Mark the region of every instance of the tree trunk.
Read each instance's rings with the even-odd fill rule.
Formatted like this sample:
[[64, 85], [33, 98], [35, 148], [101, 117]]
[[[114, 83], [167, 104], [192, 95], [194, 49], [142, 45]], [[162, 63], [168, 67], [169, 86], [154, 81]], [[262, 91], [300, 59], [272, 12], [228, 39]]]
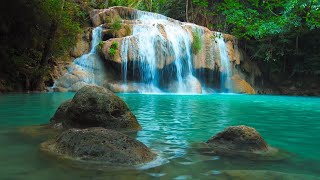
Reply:
[[190, 1], [186, 0], [186, 21], [189, 22], [188, 17], [188, 8], [189, 2]]
[[296, 36], [296, 54], [300, 53], [299, 52], [299, 36]]
[[284, 55], [283, 68], [283, 72], [286, 72], [286, 63], [287, 65], [286, 61], [286, 57]]
[[48, 65], [48, 61], [51, 55], [54, 42], [53, 44], [53, 42], [55, 38], [56, 32], [58, 28], [58, 21], [61, 17], [61, 12], [62, 12], [64, 8], [65, 0], [62, 1], [62, 2], [59, 16], [55, 17], [52, 21], [50, 25], [49, 31], [47, 36], [47, 40], [44, 47], [42, 54], [41, 61], [40, 60], [40, 65], [38, 68], [39, 73], [40, 71], [38, 78], [36, 78], [32, 88], [33, 90], [37, 90], [43, 81], [44, 72], [42, 72], [47, 66]]

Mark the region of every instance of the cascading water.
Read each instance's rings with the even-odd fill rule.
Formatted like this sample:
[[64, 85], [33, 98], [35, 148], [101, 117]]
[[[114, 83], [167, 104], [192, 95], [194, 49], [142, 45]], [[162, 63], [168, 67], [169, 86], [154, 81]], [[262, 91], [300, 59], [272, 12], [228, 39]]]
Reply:
[[122, 42], [121, 51], [123, 78], [124, 83], [127, 83], [128, 59], [129, 48], [135, 46], [138, 52], [133, 55], [136, 61], [133, 61], [133, 66], [138, 67], [140, 76], [141, 82], [153, 87], [160, 89], [160, 82], [164, 77], [159, 72], [162, 67], [173, 62], [175, 68], [170, 73], [175, 75], [176, 79], [175, 88], [176, 88], [175, 92], [182, 93], [188, 93], [189, 91], [187, 85], [189, 77], [193, 77], [191, 35], [187, 30], [180, 26], [179, 22], [171, 20], [164, 16], [157, 14], [140, 11], [136, 11], [136, 18], [137, 20], [133, 27], [132, 36], [136, 37], [134, 44], [133, 45], [127, 36]]
[[100, 58], [98, 54], [97, 55], [97, 50], [99, 42], [102, 40], [102, 28], [100, 27], [96, 27], [92, 32], [92, 36], [91, 49], [89, 53], [82, 56], [78, 58], [74, 61], [74, 64], [78, 65], [78, 66], [80, 69], [85, 71], [88, 72], [89, 76], [86, 77], [88, 78], [83, 81], [90, 84], [100, 84], [102, 83], [100, 78], [97, 78], [97, 75], [100, 75], [94, 72], [98, 71], [102, 69], [102, 66]]
[[[107, 87], [116, 92], [162, 93], [166, 92], [175, 93], [212, 93], [216, 90], [226, 92], [254, 93], [254, 89], [238, 74], [242, 72], [232, 72], [232, 68], [230, 64], [230, 59], [239, 65], [242, 56], [239, 52], [236, 39], [231, 35], [218, 33], [211, 31], [207, 28], [190, 23], [181, 22], [164, 16], [159, 14], [141, 11], [123, 7], [114, 7], [108, 9], [94, 10], [90, 15], [93, 23], [96, 27], [92, 33], [92, 46], [90, 52], [76, 59], [68, 68], [68, 72], [64, 75], [55, 81], [53, 88], [58, 91], [75, 91], [87, 84], [94, 84]], [[115, 33], [113, 28], [105, 17], [113, 19], [122, 18], [120, 29]], [[111, 46], [115, 43], [119, 43], [120, 47], [115, 48]], [[221, 79], [216, 78], [219, 68]], [[101, 52], [96, 48], [101, 45]], [[230, 83], [233, 76], [234, 83]], [[113, 48], [113, 52], [109, 51]], [[101, 59], [102, 55], [105, 59]], [[106, 72], [104, 68], [108, 68]]]
[[78, 89], [87, 84], [103, 85], [105, 78], [105, 72], [103, 64], [97, 50], [98, 46], [102, 39], [102, 29], [100, 26], [93, 29], [92, 34], [91, 49], [89, 53], [85, 54], [78, 58], [74, 60], [73, 64], [68, 67], [68, 72], [63, 76], [56, 80], [53, 88], [57, 87], [61, 87], [73, 91]]
[[228, 55], [226, 44], [223, 37], [221, 33], [216, 33], [216, 37], [215, 39], [218, 45], [220, 53], [220, 75], [221, 79], [220, 80], [221, 84], [221, 88], [223, 92], [232, 92], [231, 73], [232, 73], [231, 70], [230, 61]]

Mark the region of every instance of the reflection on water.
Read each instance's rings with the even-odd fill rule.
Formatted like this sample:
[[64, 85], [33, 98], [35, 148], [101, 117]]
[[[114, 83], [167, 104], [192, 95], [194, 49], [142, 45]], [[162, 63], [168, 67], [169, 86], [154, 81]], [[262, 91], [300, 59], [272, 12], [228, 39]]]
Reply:
[[[28, 137], [16, 131], [19, 126], [46, 123], [52, 115], [61, 102], [72, 97], [73, 93], [53, 93], [51, 94], [40, 94], [6, 95], [0, 96], [0, 140], [1, 144], [0, 155], [0, 167], [1, 179], [68, 179], [76, 177], [78, 179], [88, 179], [92, 178], [103, 179], [109, 178], [116, 179], [150, 179], [154, 178], [169, 179], [237, 179], [241, 177], [245, 179], [273, 178], [284, 179], [310, 179], [320, 175], [320, 153], [318, 149], [320, 145], [319, 121], [320, 111], [316, 108], [320, 102], [320, 98], [285, 97], [269, 96], [225, 95], [196, 95], [192, 96], [182, 95], [153, 95], [131, 94], [119, 94], [128, 104], [130, 108], [137, 117], [144, 130], [137, 132], [136, 137], [160, 155], [157, 161], [132, 169], [121, 169], [112, 167], [92, 166], [81, 163], [77, 164], [67, 161], [59, 161], [40, 152], [37, 145], [44, 139]], [[197, 142], [203, 142], [228, 126], [241, 124], [252, 126], [258, 130], [270, 145], [281, 148], [295, 155], [289, 159], [275, 162], [261, 161], [252, 161], [237, 157], [204, 156], [193, 148]]]

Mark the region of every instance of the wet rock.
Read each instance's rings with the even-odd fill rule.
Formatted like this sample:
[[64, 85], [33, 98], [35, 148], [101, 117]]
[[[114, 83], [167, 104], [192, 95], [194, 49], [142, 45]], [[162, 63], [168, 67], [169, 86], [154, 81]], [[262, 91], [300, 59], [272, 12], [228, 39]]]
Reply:
[[176, 81], [171, 83], [168, 88], [170, 92], [179, 93], [190, 93], [201, 94], [202, 92], [202, 88], [201, 84], [197, 78], [191, 75], [188, 75], [183, 81], [183, 86], [181, 87], [178, 86], [180, 85]]
[[105, 88], [106, 87], [112, 91], [116, 93], [161, 93], [162, 91], [156, 87], [152, 85], [143, 83], [135, 83], [129, 82], [126, 84], [114, 82], [110, 83], [105, 84]]
[[67, 88], [71, 87], [74, 84], [79, 81], [79, 78], [77, 76], [70, 74], [66, 74], [64, 75], [57, 80], [55, 84], [58, 87]]
[[68, 92], [68, 89], [67, 88], [59, 87], [56, 87], [52, 88], [52, 91], [55, 92]]
[[63, 103], [58, 109], [56, 113], [53, 118], [52, 122], [61, 122], [63, 127], [67, 129], [70, 128], [81, 128], [96, 127], [100, 127], [118, 130], [135, 131], [141, 129], [141, 127], [136, 118], [130, 110], [124, 101], [109, 90], [102, 87], [94, 86], [85, 86], [79, 90], [71, 101]]
[[66, 158], [76, 160], [80, 160], [123, 166], [127, 166], [136, 165], [149, 162], [153, 160], [156, 156], [151, 150], [142, 143], [122, 133], [111, 130], [100, 128], [89, 128], [87, 129], [70, 129], [64, 132], [60, 135], [54, 139], [45, 142], [41, 144], [41, 149], [46, 152]]
[[90, 84], [83, 82], [78, 82], [74, 84], [73, 84], [70, 89], [69, 91], [76, 92], [78, 91], [82, 88]]
[[227, 128], [223, 131], [217, 134], [211, 138], [206, 142], [206, 145], [211, 153], [216, 154], [230, 156], [241, 156], [246, 157], [251, 159], [262, 160], [278, 160], [287, 158], [290, 156], [285, 152], [281, 151], [275, 148], [269, 146], [257, 131], [253, 128], [241, 125], [242, 126], [231, 126]]
[[76, 58], [79, 57], [84, 54], [88, 52], [90, 47], [89, 46], [89, 42], [86, 41], [82, 39], [80, 39], [76, 44], [76, 45], [72, 51], [71, 52], [71, 56], [76, 57]]
[[112, 91], [116, 93], [137, 93], [139, 92], [139, 88], [142, 88], [138, 86], [138, 85], [130, 83], [123, 85], [125, 84], [117, 83], [109, 83], [105, 85], [107, 86], [106, 87]]
[[236, 93], [254, 94], [255, 94], [255, 91], [251, 85], [243, 79], [242, 80], [238, 74], [235, 74], [231, 79], [233, 91]]
[[189, 88], [190, 92], [195, 93], [200, 93], [201, 95], [202, 91], [202, 87], [200, 82], [196, 77], [189, 75], [187, 78], [187, 87]]

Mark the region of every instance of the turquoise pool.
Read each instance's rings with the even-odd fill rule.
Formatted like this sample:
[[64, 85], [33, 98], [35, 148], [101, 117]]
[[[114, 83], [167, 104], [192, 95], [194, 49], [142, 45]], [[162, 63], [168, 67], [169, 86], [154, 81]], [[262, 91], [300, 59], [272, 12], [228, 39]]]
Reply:
[[[269, 179], [275, 174], [279, 177], [290, 179], [317, 179], [320, 174], [320, 127], [320, 98], [312, 97], [299, 97], [225, 94], [201, 95], [184, 95], [162, 94], [157, 95], [145, 94], [118, 94], [125, 101], [138, 119], [143, 128], [135, 137], [160, 155], [158, 160], [145, 166], [131, 169], [117, 169], [110, 167], [89, 167], [84, 164], [76, 165], [70, 162], [60, 161], [41, 153], [38, 148], [43, 139], [22, 134], [18, 129], [25, 126], [47, 123], [60, 103], [73, 97], [74, 93], [41, 93], [39, 94], [10, 94], [0, 95], [0, 168], [1, 179], [119, 179], [220, 179], [238, 179], [240, 174], [248, 173], [248, 177], [255, 179], [262, 177]], [[194, 150], [193, 144], [205, 141], [218, 132], [231, 125], [247, 125], [256, 128], [270, 145], [279, 148], [292, 154], [291, 158], [281, 161], [254, 161], [233, 157], [205, 156]], [[221, 175], [225, 172], [230, 172], [229, 176]]]

